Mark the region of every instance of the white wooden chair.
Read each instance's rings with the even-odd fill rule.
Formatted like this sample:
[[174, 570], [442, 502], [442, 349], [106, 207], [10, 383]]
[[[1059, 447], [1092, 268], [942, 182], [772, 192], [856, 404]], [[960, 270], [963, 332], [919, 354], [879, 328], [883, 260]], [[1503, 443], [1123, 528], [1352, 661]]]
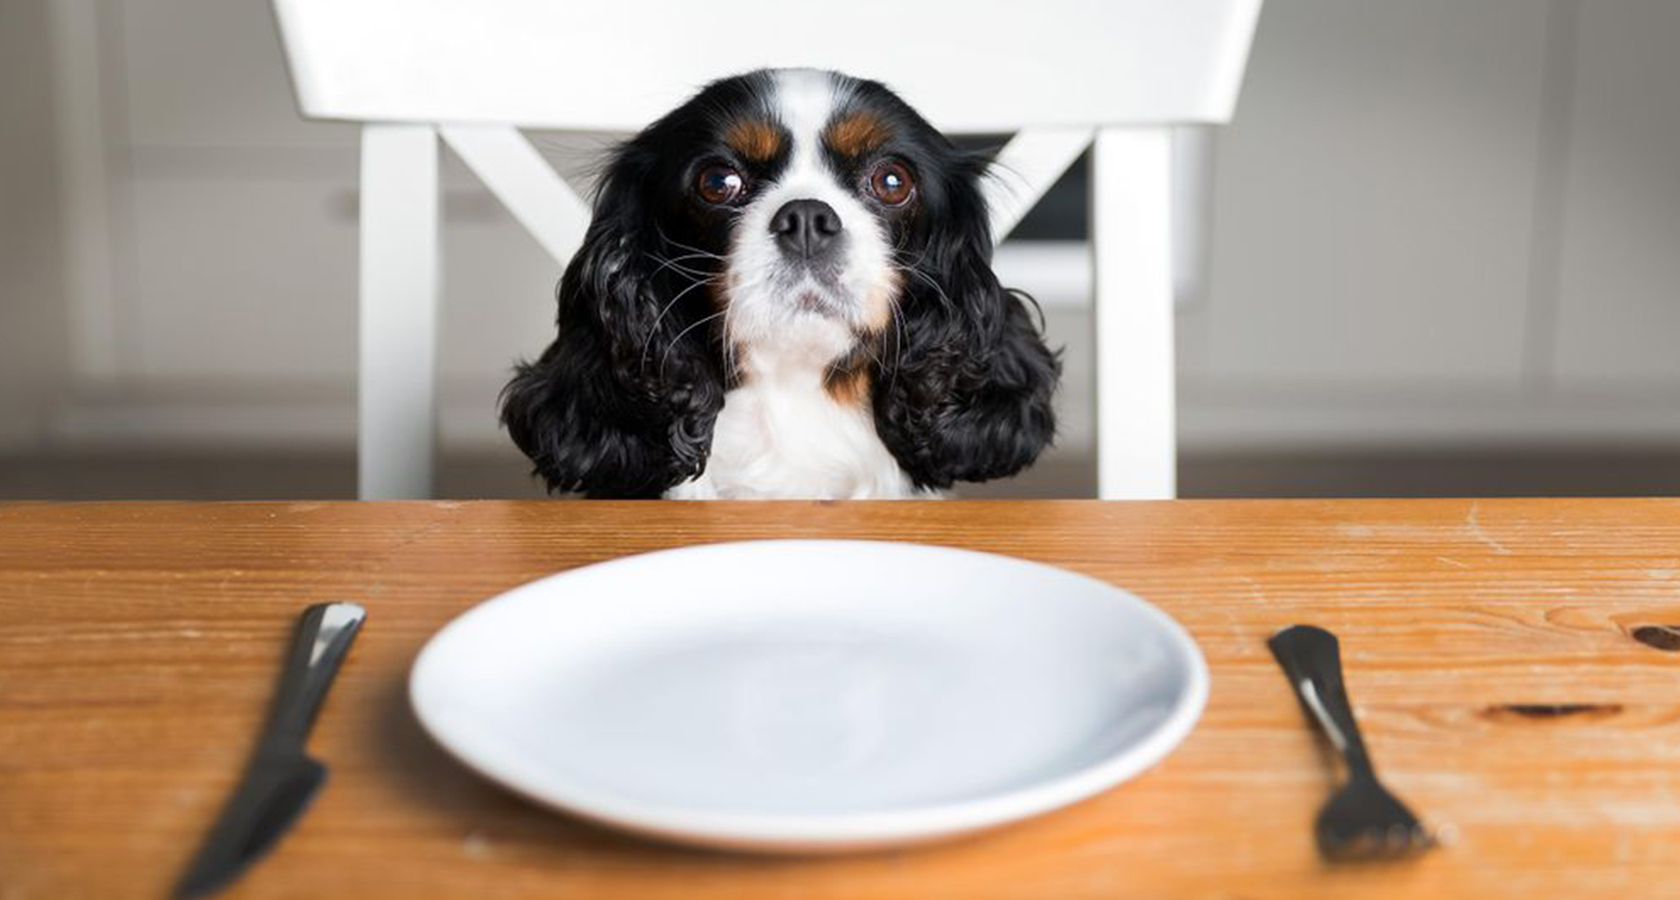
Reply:
[[559, 0], [274, 0], [301, 111], [308, 117], [363, 122], [361, 177], [359, 481], [363, 499], [423, 498], [431, 493], [436, 422], [434, 365], [439, 295], [438, 138], [442, 137], [562, 266], [578, 245], [588, 220], [588, 206], [549, 168], [518, 128], [636, 131], [715, 77], [767, 66], [826, 67], [887, 82], [940, 128], [952, 133], [1015, 133], [999, 158], [1008, 173], [992, 196], [994, 232], [1001, 241], [1084, 148], [1092, 147], [1091, 229], [1095, 319], [1099, 495], [1104, 498], [1166, 498], [1175, 495], [1173, 126], [1230, 120], [1262, 0], [1039, 0], [1033, 3], [856, 0], [841, 6], [784, 0], [614, 0], [610, 3], [570, 3]]

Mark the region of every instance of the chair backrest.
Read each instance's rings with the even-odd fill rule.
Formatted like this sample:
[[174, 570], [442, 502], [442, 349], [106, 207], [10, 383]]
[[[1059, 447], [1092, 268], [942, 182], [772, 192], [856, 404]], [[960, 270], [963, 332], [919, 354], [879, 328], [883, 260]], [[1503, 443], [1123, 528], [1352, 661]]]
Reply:
[[518, 128], [636, 131], [715, 78], [763, 67], [819, 67], [883, 81], [947, 133], [1015, 133], [998, 154], [988, 192], [993, 235], [1001, 241], [1066, 168], [1091, 147], [1099, 495], [1106, 498], [1174, 496], [1173, 253], [1194, 261], [1205, 224], [1186, 197], [1198, 197], [1206, 172], [1172, 162], [1173, 126], [1227, 122], [1233, 110], [1262, 0], [1035, 0], [1030, 4], [977, 0], [851, 0], [842, 7], [797, 0], [610, 0], [590, 4], [547, 0], [274, 0], [301, 111], [308, 117], [362, 122], [360, 491], [364, 498], [428, 497], [432, 472], [437, 276], [436, 138], [441, 137], [560, 264], [568, 260], [588, 223], [589, 209], [540, 157]]
[[945, 131], [1012, 132], [1025, 127], [1225, 122], [1234, 106], [1261, 0], [1035, 0], [1031, 3], [856, 0], [839, 6], [794, 0], [614, 0], [576, 4], [554, 0], [275, 0], [300, 106], [308, 117], [360, 121], [487, 122], [525, 127], [617, 131], [638, 130], [713, 78], [761, 67], [802, 66], [828, 68], [885, 81]]

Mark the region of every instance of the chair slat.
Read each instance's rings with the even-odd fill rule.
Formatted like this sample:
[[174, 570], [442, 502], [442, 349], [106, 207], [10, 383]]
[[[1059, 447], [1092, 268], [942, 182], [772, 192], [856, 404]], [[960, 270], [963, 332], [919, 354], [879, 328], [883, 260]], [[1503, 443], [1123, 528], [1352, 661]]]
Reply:
[[590, 209], [516, 128], [505, 125], [475, 125], [451, 124], [438, 128], [443, 139], [562, 268], [581, 244], [590, 219]]

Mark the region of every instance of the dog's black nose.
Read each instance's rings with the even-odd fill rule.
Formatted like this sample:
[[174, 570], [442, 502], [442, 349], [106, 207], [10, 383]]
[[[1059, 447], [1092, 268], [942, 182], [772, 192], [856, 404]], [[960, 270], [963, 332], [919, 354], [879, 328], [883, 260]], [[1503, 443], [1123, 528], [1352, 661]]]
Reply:
[[834, 245], [843, 228], [842, 220], [828, 203], [812, 199], [792, 200], [782, 206], [771, 219], [770, 228], [783, 252], [800, 258], [811, 259], [828, 252]]

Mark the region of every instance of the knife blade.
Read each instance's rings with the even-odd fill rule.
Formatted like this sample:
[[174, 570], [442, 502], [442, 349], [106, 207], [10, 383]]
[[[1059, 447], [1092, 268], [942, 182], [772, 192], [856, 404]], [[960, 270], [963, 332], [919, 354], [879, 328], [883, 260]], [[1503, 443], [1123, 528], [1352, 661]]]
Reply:
[[204, 897], [228, 884], [273, 846], [305, 810], [325, 780], [327, 769], [304, 751], [307, 737], [327, 692], [366, 615], [362, 607], [352, 603], [326, 603], [309, 606], [299, 618], [268, 719], [240, 783], [175, 890], [176, 898]]

